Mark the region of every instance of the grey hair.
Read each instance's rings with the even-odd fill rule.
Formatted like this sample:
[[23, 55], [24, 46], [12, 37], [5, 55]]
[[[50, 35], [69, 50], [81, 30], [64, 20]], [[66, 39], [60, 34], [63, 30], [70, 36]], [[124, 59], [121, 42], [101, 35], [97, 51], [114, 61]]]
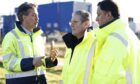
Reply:
[[80, 18], [81, 22], [90, 21], [91, 23], [91, 15], [88, 11], [82, 10], [77, 10], [79, 11], [75, 11], [74, 14], [78, 15], [82, 18], [81, 19]]

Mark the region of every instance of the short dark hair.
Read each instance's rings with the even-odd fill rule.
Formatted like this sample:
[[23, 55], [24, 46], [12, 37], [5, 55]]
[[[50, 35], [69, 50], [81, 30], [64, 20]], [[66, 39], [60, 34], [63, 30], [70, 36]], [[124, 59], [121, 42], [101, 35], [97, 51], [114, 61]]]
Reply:
[[114, 18], [119, 18], [120, 16], [118, 7], [116, 3], [111, 0], [104, 0], [100, 2], [99, 1], [98, 5], [101, 9], [102, 10], [107, 12], [111, 12], [111, 13]]
[[29, 9], [33, 9], [38, 7], [36, 6], [38, 5], [30, 3], [26, 2], [25, 2], [19, 6], [17, 10], [17, 16], [20, 22], [21, 21], [22, 23], [23, 19], [22, 16], [25, 15], [27, 16], [29, 13]]
[[74, 14], [79, 15], [80, 15], [81, 21], [82, 22], [86, 21], [90, 21], [91, 17], [90, 13], [87, 11], [83, 10], [79, 10], [75, 12], [74, 13]]

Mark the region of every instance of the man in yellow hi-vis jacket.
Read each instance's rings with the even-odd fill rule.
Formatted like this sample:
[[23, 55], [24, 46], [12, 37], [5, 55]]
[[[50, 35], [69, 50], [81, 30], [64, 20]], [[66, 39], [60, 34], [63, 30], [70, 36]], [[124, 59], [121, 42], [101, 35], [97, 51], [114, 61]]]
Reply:
[[90, 66], [87, 68], [87, 72], [85, 75], [86, 79], [88, 79], [89, 80], [84, 83], [87, 84], [140, 84], [140, 43], [138, 39], [134, 33], [131, 30], [126, 23], [122, 21], [119, 17], [119, 11], [117, 5], [111, 0], [104, 0], [98, 3], [97, 15], [96, 19], [100, 26], [99, 25], [99, 30], [92, 32], [95, 32], [96, 36], [95, 44], [96, 44], [95, 48], [93, 52], [94, 52], [93, 56], [91, 60], [91, 63], [87, 64]]
[[19, 20], [16, 24], [15, 29], [11, 30], [4, 38], [3, 43], [2, 41], [3, 57], [3, 63], [4, 67], [6, 70], [6, 84], [47, 84], [46, 79], [46, 77], [45, 72], [46, 74], [45, 68], [48, 67], [52, 67], [57, 65], [57, 59], [55, 59], [56, 53], [57, 55], [56, 51], [52, 51], [51, 53], [51, 57], [45, 57], [45, 47], [43, 39], [41, 36], [42, 32], [43, 33], [40, 28], [37, 27], [38, 23], [38, 18], [37, 7], [35, 4], [24, 2], [26, 3], [21, 4], [18, 8], [17, 16]]
[[93, 46], [94, 36], [92, 33], [93, 32], [87, 32], [88, 29], [91, 25], [91, 18], [90, 13], [84, 10], [77, 10], [79, 11], [75, 11], [72, 15], [72, 16], [71, 20], [70, 25], [72, 29], [72, 33], [69, 33], [63, 36], [63, 39], [67, 47], [65, 57], [64, 65], [62, 73], [62, 79], [61, 83], [66, 84], [83, 84], [85, 79], [84, 80], [84, 75], [86, 67], [86, 63], [88, 62], [87, 58], [89, 54], [89, 51], [94, 51], [90, 48], [91, 46], [92, 44]]

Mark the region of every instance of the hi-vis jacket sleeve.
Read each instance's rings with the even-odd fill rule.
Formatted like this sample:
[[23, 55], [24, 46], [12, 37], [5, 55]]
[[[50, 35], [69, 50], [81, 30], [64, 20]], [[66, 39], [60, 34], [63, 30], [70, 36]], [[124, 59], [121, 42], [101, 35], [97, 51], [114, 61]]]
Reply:
[[[4, 38], [3, 42], [2, 43], [3, 57], [3, 64], [6, 70], [7, 69], [9, 71], [15, 71], [13, 72], [23, 71], [22, 68], [24, 68], [24, 72], [26, 69], [25, 68], [27, 67], [22, 67], [21, 65], [23, 64], [24, 60], [24, 59], [21, 58], [21, 56], [19, 56], [20, 52], [18, 48], [18, 44], [17, 44], [15, 36], [11, 33], [8, 33]], [[34, 67], [31, 63], [29, 66], [28, 64], [28, 68], [30, 66], [31, 69], [35, 68]], [[32, 58], [28, 59], [28, 60], [32, 60], [34, 58]], [[26, 62], [27, 64], [27, 58], [26, 60], [25, 58]], [[30, 61], [30, 63], [31, 62], [33, 61]], [[24, 65], [25, 66], [25, 62]], [[28, 63], [29, 64], [29, 62]]]
[[56, 58], [53, 62], [50, 57], [48, 57], [43, 59], [42, 60], [43, 64], [46, 68], [50, 68], [56, 66], [58, 64], [58, 60]]
[[124, 80], [125, 74], [125, 72], [127, 68], [127, 47], [118, 39], [112, 36], [109, 36], [105, 41], [101, 48], [100, 49], [100, 54], [99, 52], [98, 57], [95, 63], [93, 76], [92, 80], [92, 84], [127, 84], [122, 82], [126, 82], [125, 78]]

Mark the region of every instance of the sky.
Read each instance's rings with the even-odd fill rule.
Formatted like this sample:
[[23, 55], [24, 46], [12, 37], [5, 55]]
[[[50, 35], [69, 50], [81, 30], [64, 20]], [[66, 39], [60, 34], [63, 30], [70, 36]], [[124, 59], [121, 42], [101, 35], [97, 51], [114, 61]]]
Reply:
[[[140, 8], [140, 1], [138, 0], [113, 0], [118, 4], [120, 11], [121, 17], [125, 19], [126, 21], [128, 17], [133, 17], [135, 22], [136, 22], [140, 23], [140, 11], [137, 9]], [[6, 15], [13, 14], [14, 12], [14, 8], [19, 6], [21, 3], [29, 1], [27, 2], [30, 2], [38, 4], [44, 4], [54, 2], [70, 1], [73, 1], [71, 0], [0, 0], [0, 15]], [[93, 9], [92, 7], [93, 13], [92, 13], [93, 15], [93, 21], [95, 20], [96, 16], [97, 3], [102, 0], [73, 0], [76, 1], [84, 1], [92, 3], [92, 5]]]

